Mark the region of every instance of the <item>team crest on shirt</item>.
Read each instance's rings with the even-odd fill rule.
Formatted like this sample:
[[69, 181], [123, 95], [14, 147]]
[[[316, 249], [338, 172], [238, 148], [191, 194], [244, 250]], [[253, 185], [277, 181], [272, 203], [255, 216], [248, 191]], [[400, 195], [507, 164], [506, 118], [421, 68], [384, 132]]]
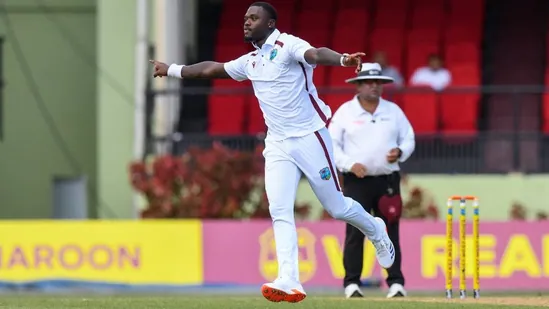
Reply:
[[331, 173], [329, 168], [327, 167], [324, 168], [319, 171], [319, 172], [321, 179], [326, 180], [330, 180], [331, 178]]
[[271, 52], [270, 55], [270, 59], [271, 61], [276, 57], [278, 53], [278, 49], [274, 48]]

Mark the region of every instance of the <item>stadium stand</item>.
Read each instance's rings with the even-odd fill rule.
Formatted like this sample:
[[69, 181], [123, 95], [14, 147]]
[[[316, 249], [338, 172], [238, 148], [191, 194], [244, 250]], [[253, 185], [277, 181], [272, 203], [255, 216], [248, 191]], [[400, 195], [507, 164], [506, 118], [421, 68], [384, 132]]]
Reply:
[[[385, 51], [392, 65], [396, 66], [407, 80], [416, 68], [424, 65], [429, 54], [436, 53], [441, 54], [453, 77], [452, 86], [478, 86], [481, 82], [481, 55], [480, 50], [484, 13], [484, 1], [472, 0], [362, 0], [338, 2], [330, 0], [319, 6], [316, 0], [286, 1], [287, 0], [271, 1], [279, 11], [279, 28], [303, 38], [315, 46], [327, 46], [337, 50], [354, 51], [362, 50], [370, 54], [378, 50]], [[478, 125], [480, 95], [475, 93], [454, 93], [442, 94], [413, 92], [395, 96], [397, 102], [411, 119], [418, 135], [438, 133], [466, 133], [475, 135]], [[252, 94], [242, 95], [211, 95], [209, 102], [209, 133], [214, 134], [258, 133], [265, 130], [262, 115]], [[246, 47], [236, 39], [242, 35], [242, 26], [235, 22], [250, 3], [246, 1], [236, 0], [224, 6], [221, 16], [222, 28], [218, 31], [216, 61], [226, 61], [241, 55], [246, 51]], [[354, 74], [352, 69], [335, 67], [321, 67], [315, 70], [314, 80], [318, 88], [328, 87], [349, 90], [345, 93], [335, 92], [320, 96], [334, 111], [351, 97], [353, 87], [343, 82]], [[249, 87], [249, 84], [230, 81], [215, 81], [213, 88], [239, 87]], [[322, 23], [310, 23], [311, 20], [322, 20]]]
[[[489, 24], [498, 25], [498, 33], [490, 39], [490, 48], [486, 50], [484, 59], [490, 60], [489, 67], [493, 70], [489, 80], [485, 81], [489, 85], [501, 86], [512, 85], [523, 86], [544, 84], [546, 72], [543, 62], [546, 56], [545, 40], [547, 31], [547, 1], [540, 0], [530, 1], [510, 1], [490, 2], [492, 15]], [[493, 133], [513, 135], [528, 133], [532, 134], [540, 132], [541, 126], [541, 112], [543, 96], [539, 94], [528, 94], [501, 93], [488, 96], [486, 103], [486, 110], [487, 130]], [[522, 171], [534, 171], [538, 169], [541, 163], [539, 153], [539, 140], [531, 138], [519, 141], [490, 139], [485, 145], [484, 153], [487, 166], [491, 171], [505, 171], [513, 167]], [[515, 16], [529, 16], [521, 21], [516, 20]], [[524, 29], [528, 29], [528, 35], [524, 35]]]

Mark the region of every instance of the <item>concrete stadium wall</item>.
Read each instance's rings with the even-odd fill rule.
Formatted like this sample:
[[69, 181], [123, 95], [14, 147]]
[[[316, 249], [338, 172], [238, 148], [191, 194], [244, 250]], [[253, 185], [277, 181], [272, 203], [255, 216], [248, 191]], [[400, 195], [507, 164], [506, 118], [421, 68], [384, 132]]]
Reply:
[[[69, 0], [43, 1], [7, 0], [5, 4], [7, 18], [0, 22], [0, 35], [6, 38], [4, 49], [4, 74], [6, 83], [4, 95], [4, 139], [0, 144], [0, 218], [51, 218], [52, 208], [52, 177], [58, 175], [70, 175], [85, 174], [93, 187], [96, 182], [96, 76], [94, 67], [96, 55], [96, 4], [94, 0], [81, 1]], [[44, 104], [81, 171], [72, 167], [47, 125], [46, 119], [34, 94], [33, 83], [34, 81]], [[30, 67], [32, 77], [25, 75], [26, 64]], [[11, 25], [7, 30], [6, 21]]]
[[[4, 74], [6, 81], [4, 104], [5, 138], [0, 144], [0, 218], [52, 218], [52, 181], [54, 176], [73, 176], [84, 175], [88, 178], [89, 216], [105, 218], [128, 218], [133, 216], [131, 190], [128, 183], [127, 166], [132, 158], [133, 136], [136, 0], [131, 0], [7, 0], [5, 8], [11, 31], [6, 26], [6, 22], [0, 22], [0, 36], [6, 37], [4, 60]], [[20, 62], [23, 57], [32, 71], [32, 79], [51, 117], [75, 163], [63, 153], [63, 148], [48, 129], [47, 120], [39, 106], [32, 88]], [[20, 45], [21, 53], [17, 49], [17, 41]]]

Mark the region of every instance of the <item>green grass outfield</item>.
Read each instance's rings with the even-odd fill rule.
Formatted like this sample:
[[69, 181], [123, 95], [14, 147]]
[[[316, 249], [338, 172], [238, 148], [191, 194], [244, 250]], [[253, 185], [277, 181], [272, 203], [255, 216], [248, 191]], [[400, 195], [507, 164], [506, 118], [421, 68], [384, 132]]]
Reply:
[[423, 308], [427, 309], [442, 308], [448, 309], [459, 308], [506, 309], [515, 308], [519, 309], [534, 308], [549, 308], [549, 297], [537, 296], [489, 296], [476, 300], [472, 299], [462, 300], [447, 300], [442, 297], [411, 297], [404, 299], [387, 300], [381, 297], [366, 297], [362, 299], [353, 299], [349, 300], [336, 296], [320, 296], [310, 295], [302, 302], [297, 304], [283, 303], [271, 303], [259, 296], [190, 295], [168, 296], [129, 295], [109, 296], [102, 295], [86, 296], [46, 295], [7, 294], [9, 295], [0, 295], [0, 309], [95, 309], [103, 308], [124, 309], [196, 309], [200, 308], [225, 309], [269, 309], [273, 308], [280, 309], [288, 308], [319, 309], [340, 309], [361, 308], [376, 309]]

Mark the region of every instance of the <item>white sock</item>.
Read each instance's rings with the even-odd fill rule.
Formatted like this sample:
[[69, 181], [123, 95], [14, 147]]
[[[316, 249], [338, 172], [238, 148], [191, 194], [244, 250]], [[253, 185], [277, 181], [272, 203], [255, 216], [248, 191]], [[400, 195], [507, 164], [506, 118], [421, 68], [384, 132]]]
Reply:
[[293, 218], [278, 218], [273, 221], [273, 228], [275, 240], [278, 265], [278, 278], [295, 282], [299, 282], [298, 259], [298, 243], [296, 226]]

